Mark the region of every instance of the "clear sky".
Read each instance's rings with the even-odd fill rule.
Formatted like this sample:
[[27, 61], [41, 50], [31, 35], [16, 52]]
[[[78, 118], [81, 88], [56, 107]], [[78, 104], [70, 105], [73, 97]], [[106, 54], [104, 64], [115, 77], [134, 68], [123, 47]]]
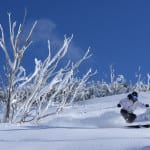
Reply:
[[[44, 57], [47, 52], [45, 45], [45, 50], [37, 50], [37, 47], [42, 49], [48, 38], [53, 41], [59, 45], [61, 42], [65, 34], [69, 35], [74, 34], [74, 37], [70, 52], [69, 52], [68, 56], [74, 60], [80, 58], [89, 46], [91, 47], [91, 51], [93, 55], [89, 62], [82, 65], [88, 66], [93, 68], [93, 70], [98, 70], [97, 79], [101, 79], [105, 77], [106, 74], [109, 75], [109, 66], [113, 65], [116, 71], [116, 74], [123, 74], [128, 80], [132, 80], [134, 78], [139, 66], [141, 67], [141, 72], [143, 77], [150, 72], [149, 62], [150, 58], [150, 0], [1, 0], [0, 11], [0, 23], [7, 27], [7, 17], [6, 13], [11, 12], [14, 19], [21, 21], [24, 14], [24, 8], [27, 8], [28, 14], [26, 24], [26, 28], [28, 28], [34, 20], [40, 21], [33, 37], [33, 39], [38, 46], [30, 48], [36, 49], [31, 53], [27, 55], [29, 60], [33, 60], [33, 57], [43, 56]], [[26, 63], [26, 69], [32, 70], [28, 60]]]

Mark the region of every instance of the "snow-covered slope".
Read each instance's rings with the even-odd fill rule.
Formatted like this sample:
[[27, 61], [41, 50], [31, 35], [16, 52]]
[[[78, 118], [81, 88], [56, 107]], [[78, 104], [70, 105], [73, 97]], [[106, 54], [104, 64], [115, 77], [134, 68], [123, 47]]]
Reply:
[[[88, 127], [101, 128], [120, 127], [126, 125], [126, 124], [123, 118], [121, 117], [120, 112], [120, 108], [117, 107], [118, 102], [119, 104], [120, 99], [127, 97], [127, 94], [121, 94], [123, 95], [118, 95], [105, 97], [92, 99], [93, 100], [83, 101], [77, 104], [72, 107], [66, 107], [62, 113], [52, 117], [51, 118], [47, 124], [51, 125], [49, 126], [60, 127], [83, 127]], [[139, 97], [139, 101], [140, 101], [146, 104], [149, 103], [150, 105], [150, 93], [140, 93]], [[143, 113], [147, 110], [145, 109], [140, 109], [135, 111], [135, 113], [138, 115]]]
[[[54, 116], [51, 116], [51, 118], [47, 118], [38, 124], [13, 125], [5, 124], [1, 124], [0, 129], [0, 148], [4, 150], [42, 150], [40, 149], [47, 150], [66, 150], [64, 149], [73, 150], [128, 150], [150, 150], [150, 128], [129, 129], [124, 127], [125, 123], [119, 113], [120, 109], [115, 106], [122, 98], [126, 97], [126, 93], [121, 95], [111, 96], [102, 98], [98, 98], [87, 101], [81, 102], [77, 104], [72, 107], [66, 107], [63, 112]], [[140, 101], [150, 104], [150, 93], [140, 93]], [[141, 113], [146, 110], [141, 110], [136, 113]]]

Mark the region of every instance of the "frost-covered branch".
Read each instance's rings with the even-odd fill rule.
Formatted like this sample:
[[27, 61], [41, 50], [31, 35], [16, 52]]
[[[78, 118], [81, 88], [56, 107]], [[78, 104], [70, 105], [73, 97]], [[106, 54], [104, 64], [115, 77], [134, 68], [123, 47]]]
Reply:
[[[29, 113], [34, 103], [35, 104], [39, 106], [38, 110], [40, 110], [42, 103], [44, 103], [46, 97], [45, 95], [55, 87], [55, 86], [60, 84], [61, 81], [62, 83], [62, 78], [64, 77], [66, 70], [68, 70], [69, 65], [68, 64], [63, 68], [56, 72], [56, 67], [57, 69], [58, 64], [65, 55], [67, 51], [72, 38], [72, 36], [68, 38], [65, 37], [63, 46], [59, 49], [57, 53], [52, 57], [51, 56], [50, 42], [48, 40], [48, 47], [49, 53], [47, 57], [43, 62], [39, 60], [35, 59], [35, 70], [31, 76], [26, 78], [28, 80], [26, 80], [19, 85], [18, 88], [26, 87], [29, 84], [32, 91], [32, 92], [28, 98], [23, 102], [21, 102], [21, 107], [18, 107], [16, 114], [14, 114], [13, 119], [14, 121], [21, 112], [23, 116]], [[45, 110], [49, 107], [53, 99], [51, 98], [52, 99], [47, 102]], [[57, 90], [58, 92], [55, 92], [55, 95], [59, 92], [59, 88], [57, 88]], [[49, 79], [51, 78], [53, 77], [52, 81], [48, 82]], [[54, 75], [55, 73], [55, 77]]]
[[21, 68], [21, 63], [24, 53], [28, 47], [31, 43], [32, 42], [30, 39], [33, 31], [37, 23], [37, 22], [34, 23], [26, 39], [24, 40], [23, 45], [19, 44], [21, 45], [17, 44], [22, 42], [18, 42], [21, 40], [20, 36], [22, 32], [22, 24], [20, 24], [18, 29], [16, 33], [15, 31], [16, 25], [16, 21], [12, 22], [11, 18], [11, 14], [9, 12], [8, 14], [9, 25], [9, 29], [10, 39], [11, 49], [7, 46], [4, 37], [4, 31], [2, 25], [0, 25], [1, 38], [0, 39], [0, 45], [5, 55], [6, 59], [7, 63], [8, 61], [7, 71], [8, 69], [7, 81], [8, 79], [7, 92], [7, 104], [5, 118], [5, 122], [9, 121], [10, 115], [11, 104], [14, 88], [18, 81], [21, 81], [26, 80], [23, 77], [20, 79], [15, 80], [15, 79], [17, 76], [17, 74], [21, 74], [23, 70]]

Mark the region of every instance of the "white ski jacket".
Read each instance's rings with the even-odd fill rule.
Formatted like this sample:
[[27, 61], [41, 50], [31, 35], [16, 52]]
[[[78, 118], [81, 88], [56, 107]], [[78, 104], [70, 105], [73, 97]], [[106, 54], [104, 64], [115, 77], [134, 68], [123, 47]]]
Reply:
[[123, 99], [122, 99], [119, 104], [123, 107], [121, 108], [123, 109], [129, 112], [129, 113], [133, 113], [138, 107], [143, 108], [145, 108], [145, 105], [137, 100], [138, 101], [134, 102], [130, 100], [127, 98]]

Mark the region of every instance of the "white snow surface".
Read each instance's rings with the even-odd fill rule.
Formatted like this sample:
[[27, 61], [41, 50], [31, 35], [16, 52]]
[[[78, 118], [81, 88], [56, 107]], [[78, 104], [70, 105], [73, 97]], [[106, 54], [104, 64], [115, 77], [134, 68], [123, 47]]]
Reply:
[[[64, 108], [63, 112], [59, 114], [48, 117], [43, 120], [37, 124], [33, 123], [23, 124], [0, 124], [0, 149], [3, 150], [150, 150], [150, 128], [130, 128], [124, 127], [127, 125], [120, 115], [120, 108], [116, 107], [117, 103], [123, 98], [127, 96], [127, 94], [121, 94], [123, 95], [110, 96], [101, 98], [97, 98], [90, 100], [81, 102], [71, 107], [69, 106]], [[150, 92], [145, 93], [139, 93], [139, 100], [145, 103], [150, 104]], [[146, 110], [139, 110], [135, 113], [140, 114]]]

